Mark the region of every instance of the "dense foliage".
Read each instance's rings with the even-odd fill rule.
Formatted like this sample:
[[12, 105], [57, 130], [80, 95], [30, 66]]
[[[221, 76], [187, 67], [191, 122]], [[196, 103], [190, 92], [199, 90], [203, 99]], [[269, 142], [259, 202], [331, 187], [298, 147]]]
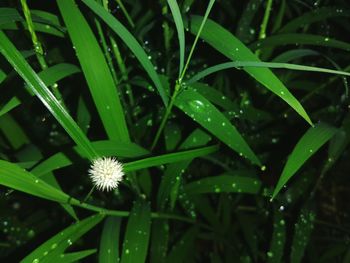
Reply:
[[[251, 0], [247, 1], [211, 0], [167, 0], [153, 1], [131, 0], [65, 0], [49, 1], [5, 0], [0, 3], [0, 187], [0, 262], [11, 262], [163, 262], [293, 262], [350, 262], [349, 181], [350, 104], [347, 78], [350, 74], [350, 2], [343, 0]], [[115, 157], [123, 164], [124, 180], [111, 192], [95, 189], [88, 172], [91, 162], [105, 156]], [[109, 174], [100, 167], [93, 175]]]

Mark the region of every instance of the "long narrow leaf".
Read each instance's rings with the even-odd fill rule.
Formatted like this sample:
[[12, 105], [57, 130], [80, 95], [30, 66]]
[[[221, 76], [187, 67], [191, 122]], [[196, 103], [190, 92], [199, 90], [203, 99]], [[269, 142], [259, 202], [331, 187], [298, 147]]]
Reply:
[[162, 99], [164, 104], [167, 105], [168, 101], [167, 95], [159, 78], [153, 66], [144, 50], [141, 46], [128, 30], [114, 17], [109, 13], [101, 6], [96, 2], [92, 0], [81, 0], [85, 4], [97, 15], [120, 37], [131, 50], [144, 68], [152, 80], [158, 91]]
[[99, 253], [99, 262], [102, 263], [114, 263], [119, 261], [119, 240], [120, 232], [121, 218], [113, 217], [108, 217], [105, 222], [101, 237]]
[[87, 22], [81, 13], [73, 0], [61, 0], [57, 2], [75, 49], [95, 104], [105, 129], [110, 139], [126, 142], [130, 141], [127, 127], [122, 106], [110, 71], [101, 49]]
[[274, 190], [273, 194], [272, 199], [277, 195], [282, 188], [301, 167], [305, 162], [319, 150], [326, 142], [332, 138], [335, 133], [336, 133], [337, 129], [326, 124], [321, 123], [313, 127], [308, 129], [308, 130], [297, 143], [292, 152], [288, 158], [286, 165], [285, 165], [281, 176]]
[[20, 263], [44, 262], [47, 263], [55, 262], [59, 262], [62, 254], [71, 245], [84, 234], [91, 229], [103, 219], [104, 215], [94, 215], [72, 225], [68, 227], [51, 238], [45, 242], [23, 259]]
[[185, 40], [184, 27], [180, 10], [176, 0], [167, 0], [167, 1], [169, 5], [173, 16], [177, 31], [178, 35], [180, 52], [179, 74], [179, 78], [183, 69], [184, 63], [185, 44]]
[[149, 240], [150, 236], [151, 220], [151, 216], [149, 204], [139, 200], [135, 202], [129, 218], [124, 239], [122, 255], [121, 259], [121, 263], [131, 263], [138, 262], [140, 263], [145, 262], [147, 254]]
[[45, 106], [52, 114], [66, 131], [76, 144], [84, 150], [84, 154], [91, 159], [93, 159], [98, 156], [90, 142], [69, 114], [57, 100], [47, 87], [30, 66], [3, 32], [0, 30], [0, 51], [14, 68], [22, 78], [23, 78], [30, 88], [42, 102]]
[[324, 68], [308, 66], [288, 63], [266, 62], [259, 62], [239, 61], [234, 62], [228, 62], [216, 65], [208, 68], [198, 73], [189, 80], [188, 79], [187, 84], [190, 84], [199, 80], [209, 75], [222, 70], [233, 68], [251, 67], [260, 68], [269, 68], [288, 69], [302, 71], [325, 73], [341, 75], [346, 76], [350, 76], [350, 73], [343, 71], [335, 70]]
[[258, 158], [241, 135], [237, 130], [230, 122], [218, 109], [202, 96], [193, 89], [189, 88], [182, 91], [177, 97], [175, 103], [176, 106], [197, 122], [240, 155], [245, 157], [249, 159], [253, 164], [261, 165], [261, 164]]
[[241, 172], [237, 171], [237, 173], [228, 174], [224, 174], [217, 176], [203, 178], [185, 185], [185, 191], [189, 194], [217, 193], [221, 193], [225, 192], [230, 193], [244, 193], [257, 194], [261, 187], [261, 182], [257, 179], [245, 176], [240, 176]]
[[[259, 60], [254, 53], [250, 50], [240, 41], [228, 31], [218, 24], [209, 19], [208, 20], [202, 32], [201, 37], [203, 39], [214, 48], [227, 57], [235, 61], [252, 61], [259, 62]], [[286, 102], [309, 123], [312, 124], [311, 120], [300, 103], [289, 91], [279, 79], [267, 68], [258, 68], [244, 67], [243, 69], [255, 79]], [[195, 34], [198, 30], [202, 18], [198, 16], [192, 16], [190, 26], [191, 24], [190, 31]]]

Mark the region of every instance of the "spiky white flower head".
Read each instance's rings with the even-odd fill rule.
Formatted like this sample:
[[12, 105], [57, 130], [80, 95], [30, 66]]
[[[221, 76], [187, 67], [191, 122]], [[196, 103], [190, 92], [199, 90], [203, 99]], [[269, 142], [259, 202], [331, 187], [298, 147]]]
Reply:
[[124, 175], [122, 163], [121, 163], [114, 157], [102, 157], [96, 159], [93, 161], [89, 170], [89, 175], [92, 180], [93, 184], [100, 190], [105, 191], [103, 190], [109, 191], [115, 189], [123, 178]]

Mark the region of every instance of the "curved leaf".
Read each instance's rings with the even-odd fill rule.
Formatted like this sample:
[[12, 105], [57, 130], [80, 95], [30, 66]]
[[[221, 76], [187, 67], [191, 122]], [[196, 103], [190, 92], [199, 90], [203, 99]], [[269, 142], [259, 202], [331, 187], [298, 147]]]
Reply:
[[127, 224], [125, 236], [123, 244], [123, 248], [121, 260], [121, 263], [131, 263], [138, 262], [140, 263], [145, 262], [147, 254], [149, 240], [150, 236], [151, 220], [151, 215], [150, 208], [149, 204], [140, 200], [135, 202], [132, 210]]
[[175, 105], [219, 139], [242, 156], [244, 156], [250, 160], [253, 164], [261, 165], [261, 164], [258, 158], [251, 149], [244, 139], [237, 130], [223, 114], [213, 105], [206, 99], [201, 95], [195, 91], [191, 88], [182, 90], [176, 98]]
[[121, 105], [115, 84], [107, 63], [102, 51], [90, 27], [73, 0], [62, 0], [57, 2], [57, 3], [66, 25], [71, 39], [76, 51], [77, 56], [79, 60], [97, 110], [101, 119], [107, 134], [110, 139], [115, 140], [120, 140], [124, 142], [130, 142], [128, 130], [126, 123], [123, 109]]
[[105, 222], [104, 225], [102, 233], [100, 242], [99, 257], [99, 262], [102, 263], [114, 263], [119, 261], [119, 240], [120, 232], [121, 218], [115, 217], [108, 217]]
[[282, 188], [310, 157], [314, 155], [326, 142], [332, 138], [335, 133], [336, 133], [337, 129], [326, 124], [322, 123], [310, 128], [308, 130], [297, 143], [292, 152], [288, 158], [286, 165], [285, 165], [281, 176], [274, 190], [273, 194], [272, 199], [277, 195]]
[[[235, 61], [246, 61], [259, 62], [258, 57], [233, 35], [221, 26], [212, 20], [208, 19], [201, 34], [201, 38], [203, 39], [214, 48], [227, 57]], [[311, 120], [300, 103], [289, 91], [279, 79], [274, 75], [272, 71], [266, 68], [252, 68], [244, 67], [243, 69], [255, 79], [286, 102], [301, 116], [309, 123], [312, 124]], [[202, 19], [200, 16], [191, 16], [190, 31], [195, 34], [198, 31], [200, 23]]]
[[218, 176], [208, 177], [189, 183], [184, 186], [185, 190], [188, 194], [218, 193], [244, 193], [257, 194], [261, 187], [261, 182], [257, 179], [245, 176], [241, 176], [247, 172], [237, 171], [235, 174], [235, 172], [227, 174], [223, 174]]
[[179, 43], [180, 54], [179, 73], [179, 78], [183, 69], [184, 63], [185, 44], [185, 40], [184, 27], [181, 14], [176, 0], [167, 0], [167, 1], [169, 5], [173, 16], [177, 31], [178, 35]]
[[85, 156], [91, 159], [93, 159], [98, 156], [90, 142], [63, 106], [58, 101], [44, 83], [38, 76], [2, 31], [0, 31], [0, 51], [19, 74], [25, 81], [29, 87], [36, 95], [66, 131], [73, 141], [83, 149]]
[[97, 15], [110, 27], [112, 31], [116, 33], [125, 43], [129, 47], [146, 71], [156, 87], [165, 105], [169, 102], [165, 91], [160, 80], [158, 75], [154, 69], [154, 67], [150, 61], [147, 55], [141, 46], [128, 30], [114, 17], [109, 13], [101, 6], [97, 2], [90, 0], [81, 0], [85, 4]]
[[60, 262], [64, 251], [77, 240], [96, 225], [103, 219], [103, 215], [98, 214], [87, 218], [72, 225], [68, 227], [51, 238], [45, 242], [23, 259], [20, 263], [27, 263], [40, 262], [47, 263], [56, 262]]

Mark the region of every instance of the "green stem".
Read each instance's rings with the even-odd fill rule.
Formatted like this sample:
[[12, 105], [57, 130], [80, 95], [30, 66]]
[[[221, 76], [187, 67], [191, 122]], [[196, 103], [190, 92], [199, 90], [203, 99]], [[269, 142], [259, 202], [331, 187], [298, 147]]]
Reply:
[[109, 38], [112, 46], [112, 50], [117, 61], [117, 64], [122, 75], [122, 80], [125, 81], [126, 87], [126, 92], [128, 96], [131, 107], [132, 106], [135, 104], [133, 95], [131, 87], [129, 83], [127, 83], [128, 79], [128, 75], [125, 64], [121, 56], [120, 51], [116, 42], [114, 38], [112, 37]]
[[132, 19], [128, 13], [125, 7], [121, 1], [122, 0], [116, 0], [116, 1], [120, 7], [126, 18], [132, 28], [136, 27], [135, 26], [135, 25]]
[[[43, 48], [41, 43], [38, 39], [36, 34], [34, 25], [32, 19], [30, 10], [27, 4], [26, 0], [21, 0], [21, 3], [26, 22], [28, 29], [30, 33], [35, 52], [38, 61], [42, 70], [46, 69], [48, 67], [46, 62], [44, 58], [44, 53]], [[62, 96], [58, 88], [58, 84], [54, 84], [51, 88], [52, 91], [54, 95], [61, 104], [62, 106], [66, 108], [63, 101]]]
[[[107, 215], [109, 215], [121, 217], [128, 217], [130, 213], [131, 212], [126, 211], [114, 210], [110, 210], [99, 207], [85, 203], [75, 202], [72, 203], [72, 204], [79, 207], [92, 211]], [[152, 218], [167, 219], [172, 219], [185, 222], [191, 223], [195, 223], [196, 221], [192, 219], [185, 217], [173, 214], [161, 213], [156, 212], [152, 212], [151, 215]]]
[[[182, 81], [184, 77], [195, 49], [197, 43], [200, 36], [202, 30], [208, 17], [213, 5], [215, 1], [216, 0], [210, 0], [203, 19], [192, 46], [188, 57], [186, 63], [180, 76], [175, 85], [175, 88], [169, 104], [166, 109], [166, 111], [164, 115], [153, 142], [151, 146], [151, 150], [153, 150], [157, 143], [159, 139], [160, 135], [164, 128], [167, 120], [171, 113], [172, 108], [174, 104], [176, 98], [182, 86]], [[164, 6], [163, 9], [165, 8]]]
[[208, 17], [213, 5], [215, 1], [216, 0], [211, 0], [208, 6], [205, 14], [199, 29], [194, 41], [191, 48], [190, 52], [183, 70], [178, 80], [181, 86], [182, 82], [190, 62], [191, 58], [193, 54], [197, 43], [200, 36], [202, 30]]
[[[258, 39], [260, 40], [266, 38], [266, 30], [268, 22], [270, 17], [273, 0], [266, 0], [268, 1], [266, 7], [262, 23], [261, 25], [259, 34]], [[259, 49], [255, 52], [258, 57], [262, 51]]]
[[151, 149], [152, 151], [157, 144], [161, 134], [165, 126], [167, 120], [170, 114], [176, 98], [181, 88], [181, 86], [178, 81], [177, 83], [176, 81], [174, 92], [170, 100], [170, 102], [166, 109], [166, 111], [164, 115], [160, 125], [158, 129], [155, 137], [151, 146]]

